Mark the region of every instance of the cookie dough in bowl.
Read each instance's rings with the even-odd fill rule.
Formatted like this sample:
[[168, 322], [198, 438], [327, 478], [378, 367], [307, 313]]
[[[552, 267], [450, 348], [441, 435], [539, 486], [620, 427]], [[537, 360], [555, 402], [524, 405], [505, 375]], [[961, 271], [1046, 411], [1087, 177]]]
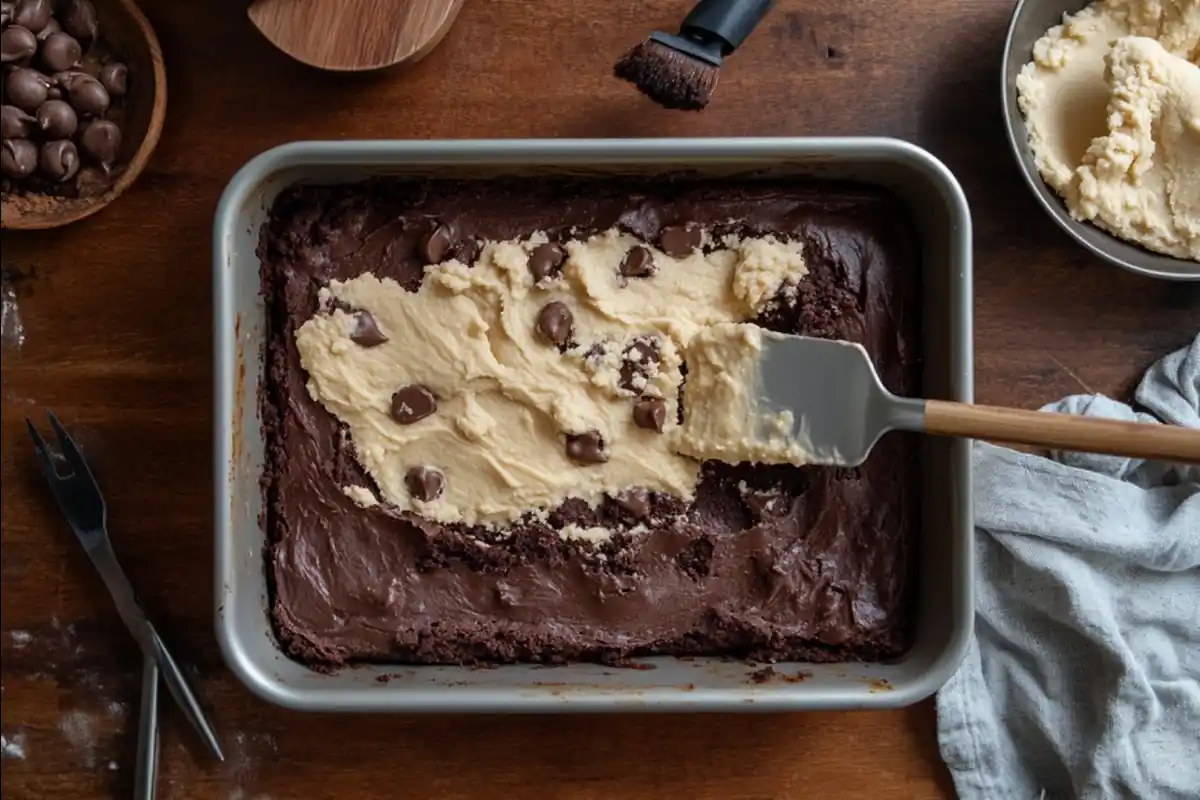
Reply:
[[1200, 0], [1098, 0], [1050, 29], [1033, 46], [1033, 60], [1023, 67], [1016, 81], [1019, 108], [1024, 116], [1034, 159], [1042, 179], [1062, 197], [1071, 216], [1153, 252], [1200, 263], [1200, 65]]

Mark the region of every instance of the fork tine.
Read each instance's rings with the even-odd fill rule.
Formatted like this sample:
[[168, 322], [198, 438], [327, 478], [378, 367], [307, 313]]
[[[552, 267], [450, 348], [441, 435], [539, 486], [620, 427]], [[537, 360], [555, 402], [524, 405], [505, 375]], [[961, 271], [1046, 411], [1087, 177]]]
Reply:
[[86, 462], [77, 445], [55, 415], [47, 409], [46, 414], [58, 440], [63, 458], [69, 463], [74, 474], [86, 477], [94, 482], [93, 478]]
[[27, 427], [34, 445], [36, 455], [45, 478], [54, 486], [59, 479], [57, 472], [54, 467], [53, 460], [47, 444], [31, 421], [26, 417]]

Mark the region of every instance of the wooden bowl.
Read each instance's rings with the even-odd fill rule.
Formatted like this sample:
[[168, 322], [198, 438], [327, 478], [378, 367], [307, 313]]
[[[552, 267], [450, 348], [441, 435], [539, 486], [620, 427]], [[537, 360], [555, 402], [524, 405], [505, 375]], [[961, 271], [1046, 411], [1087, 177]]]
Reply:
[[432, 51], [451, 28], [465, 0], [254, 0], [248, 8], [249, 19], [269, 41], [292, 58], [319, 69], [343, 72], [369, 71], [416, 62]]
[[117, 163], [121, 171], [111, 186], [98, 195], [76, 198], [35, 195], [5, 195], [0, 204], [0, 228], [15, 230], [35, 230], [59, 227], [89, 216], [101, 210], [123, 193], [139, 176], [159, 141], [166, 110], [166, 79], [162, 53], [156, 34], [134, 0], [92, 0], [96, 10], [101, 38], [107, 42], [116, 56], [124, 61], [129, 69], [129, 92], [125, 100], [125, 115], [122, 126], [122, 144]]

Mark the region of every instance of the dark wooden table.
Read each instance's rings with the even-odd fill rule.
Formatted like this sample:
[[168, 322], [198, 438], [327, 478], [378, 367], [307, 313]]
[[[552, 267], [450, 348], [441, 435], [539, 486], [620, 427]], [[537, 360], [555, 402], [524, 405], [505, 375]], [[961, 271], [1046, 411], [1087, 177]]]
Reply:
[[363, 77], [326, 76], [292, 63], [261, 40], [244, 19], [244, 1], [144, 3], [167, 54], [170, 89], [166, 131], [148, 170], [128, 195], [95, 218], [53, 233], [3, 235], [3, 264], [13, 268], [26, 342], [3, 351], [2, 668], [3, 795], [6, 799], [126, 796], [130, 793], [140, 661], [108, 598], [37, 479], [22, 420], [49, 405], [78, 433], [109, 495], [114, 540], [128, 572], [178, 653], [196, 668], [198, 689], [228, 743], [229, 763], [214, 769], [175, 713], [165, 722], [161, 796], [168, 798], [619, 797], [946, 797], [953, 789], [937, 755], [933, 703], [889, 713], [681, 717], [630, 716], [505, 718], [315, 717], [281, 711], [252, 698], [223, 667], [212, 632], [211, 352], [210, 231], [216, 199], [237, 166], [269, 146], [301, 138], [888, 134], [931, 148], [958, 174], [970, 199], [976, 227], [977, 399], [1032, 407], [1067, 393], [1095, 391], [1125, 396], [1151, 360], [1188, 340], [1200, 325], [1200, 287], [1138, 279], [1085, 255], [1045, 218], [1020, 180], [1003, 140], [997, 92], [1000, 54], [1011, 0], [900, 0], [839, 11], [837, 2], [783, 1], [724, 71], [715, 103], [700, 116], [660, 111], [608, 75], [621, 49], [686, 11], [684, 0], [606, 3], [571, 0], [470, 0], [446, 41], [410, 71]]

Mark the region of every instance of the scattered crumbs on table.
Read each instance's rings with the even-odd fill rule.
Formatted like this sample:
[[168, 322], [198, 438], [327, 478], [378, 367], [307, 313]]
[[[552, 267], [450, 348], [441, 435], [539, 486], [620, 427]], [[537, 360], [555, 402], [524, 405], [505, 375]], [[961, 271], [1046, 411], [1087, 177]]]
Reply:
[[27, 756], [26, 743], [26, 735], [22, 732], [16, 732], [9, 735], [0, 735], [0, 756], [5, 760], [13, 759], [18, 760], [25, 760]]
[[25, 341], [25, 330], [20, 313], [15, 286], [16, 275], [14, 270], [6, 268], [0, 273], [3, 277], [0, 281], [0, 340], [4, 348], [20, 349]]
[[96, 761], [95, 752], [96, 744], [93, 719], [88, 713], [78, 710], [73, 710], [65, 713], [60, 720], [58, 726], [60, 732], [63, 737], [82, 759], [87, 768], [94, 768]]

